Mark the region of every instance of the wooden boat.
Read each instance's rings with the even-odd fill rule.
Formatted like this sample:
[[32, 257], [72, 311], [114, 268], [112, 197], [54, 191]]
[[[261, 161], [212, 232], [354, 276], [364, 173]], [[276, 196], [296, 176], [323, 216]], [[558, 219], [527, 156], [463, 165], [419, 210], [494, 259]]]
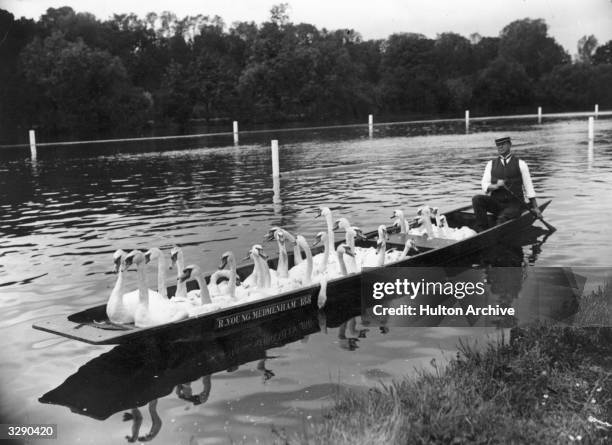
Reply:
[[[67, 316], [59, 316], [34, 324], [33, 328], [92, 344], [120, 344], [151, 337], [167, 339], [185, 337], [217, 335], [221, 332], [241, 329], [266, 319], [283, 316], [288, 312], [312, 307], [316, 308], [320, 285], [316, 283], [309, 286], [215, 311], [180, 321], [147, 328], [138, 328], [131, 326], [119, 329], [104, 323], [107, 319], [105, 303]], [[505, 238], [516, 236], [524, 228], [532, 225], [535, 219], [531, 212], [525, 210], [519, 217], [488, 229], [472, 237], [460, 241], [392, 233], [386, 247], [402, 250], [408, 237], [413, 238], [421, 253], [389, 265], [383, 267], [444, 266], [460, 265], [466, 256], [482, 250]], [[327, 286], [327, 305], [359, 304], [361, 274], [350, 274], [330, 281]], [[475, 218], [470, 205], [444, 213], [450, 227], [474, 226]], [[376, 245], [377, 230], [365, 234], [365, 240], [356, 242], [359, 247], [372, 247]], [[236, 270], [242, 280], [252, 272], [252, 264], [248, 264]], [[196, 282], [187, 282], [188, 290], [197, 288]], [[168, 295], [173, 297], [176, 287], [168, 287]], [[551, 201], [546, 201], [539, 207], [543, 212]], [[322, 252], [323, 246], [313, 249], [313, 255]], [[277, 259], [270, 259], [270, 267], [276, 267]], [[293, 265], [293, 255], [289, 253], [289, 266]], [[337, 241], [335, 246], [343, 242]]]

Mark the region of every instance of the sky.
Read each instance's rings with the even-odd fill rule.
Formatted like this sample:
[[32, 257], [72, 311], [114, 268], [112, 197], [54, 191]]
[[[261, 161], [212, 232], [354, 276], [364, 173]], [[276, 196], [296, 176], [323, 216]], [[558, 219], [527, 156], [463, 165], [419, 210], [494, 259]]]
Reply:
[[304, 22], [330, 30], [349, 27], [360, 33], [364, 39], [385, 38], [395, 32], [417, 32], [434, 39], [439, 33], [452, 31], [468, 37], [474, 32], [486, 36], [497, 36], [503, 27], [514, 20], [526, 18], [543, 18], [549, 26], [549, 32], [572, 56], [576, 53], [577, 42], [582, 36], [593, 34], [601, 45], [612, 39], [612, 0], [378, 0], [374, 1], [352, 0], [120, 0], [0, 0], [0, 8], [7, 10], [16, 16], [37, 19], [50, 7], [71, 6], [76, 12], [90, 12], [103, 21], [116, 13], [126, 13], [133, 12], [142, 17], [148, 12], [172, 11], [180, 17], [200, 14], [212, 16], [218, 15], [229, 25], [236, 21], [253, 21], [260, 23], [268, 19], [270, 9], [274, 4], [288, 3], [290, 20], [295, 23]]

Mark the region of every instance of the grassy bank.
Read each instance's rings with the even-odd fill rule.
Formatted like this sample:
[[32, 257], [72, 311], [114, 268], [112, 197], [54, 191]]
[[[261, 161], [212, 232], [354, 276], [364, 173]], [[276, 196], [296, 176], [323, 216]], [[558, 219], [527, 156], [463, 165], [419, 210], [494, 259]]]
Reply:
[[610, 329], [590, 328], [559, 328], [538, 326], [514, 332], [510, 341], [502, 340], [482, 351], [462, 344], [456, 359], [441, 371], [433, 362], [434, 372], [423, 372], [415, 379], [408, 379], [364, 392], [348, 392], [341, 394], [335, 407], [325, 415], [325, 421], [301, 437], [287, 441], [297, 443], [404, 444], [439, 443], [450, 444], [473, 443], [593, 443], [597, 444], [612, 443], [612, 428], [602, 422], [612, 423], [612, 333]]
[[[483, 349], [461, 343], [456, 357], [442, 369], [432, 360], [432, 370], [423, 370], [417, 377], [380, 385], [367, 391], [345, 391], [340, 394], [334, 408], [325, 413], [324, 421], [297, 438], [279, 437], [285, 443], [382, 444], [511, 444], [550, 444], [565, 443], [612, 444], [612, 328], [598, 327], [557, 327], [541, 325], [512, 330], [509, 340], [504, 337]], [[610, 326], [612, 322], [612, 288], [609, 282], [602, 287], [579, 299], [579, 307], [573, 318], [574, 326]]]

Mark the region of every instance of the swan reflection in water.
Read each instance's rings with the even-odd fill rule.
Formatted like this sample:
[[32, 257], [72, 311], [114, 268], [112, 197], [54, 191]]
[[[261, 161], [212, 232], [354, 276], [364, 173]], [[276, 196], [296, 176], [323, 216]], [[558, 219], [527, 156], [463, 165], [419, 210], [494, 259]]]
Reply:
[[161, 418], [157, 412], [157, 399], [148, 402], [148, 408], [152, 422], [151, 428], [147, 434], [143, 436], [139, 436], [140, 429], [143, 421], [143, 417], [138, 407], [132, 409], [130, 413], [124, 413], [123, 418], [124, 421], [132, 420], [131, 436], [125, 436], [126, 440], [131, 443], [138, 441], [141, 442], [147, 442], [153, 440], [157, 435], [161, 429], [162, 425], [162, 421]]

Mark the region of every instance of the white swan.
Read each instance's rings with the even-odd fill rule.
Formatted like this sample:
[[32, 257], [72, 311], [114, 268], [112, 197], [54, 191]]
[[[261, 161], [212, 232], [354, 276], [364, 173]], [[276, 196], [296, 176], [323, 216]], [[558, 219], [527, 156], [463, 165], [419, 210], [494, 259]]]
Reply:
[[302, 286], [305, 286], [311, 284], [313, 277], [313, 259], [311, 250], [305, 238], [301, 235], [296, 235], [296, 245], [305, 252], [306, 259], [289, 270], [289, 277], [300, 282]]
[[[358, 227], [354, 227], [350, 225], [348, 219], [344, 218], [339, 218], [334, 225], [334, 230], [341, 229], [345, 229], [345, 243], [350, 247], [353, 252], [355, 252], [355, 239], [358, 235], [358, 231], [362, 231]], [[357, 264], [357, 260], [355, 255], [349, 257], [347, 264], [347, 268], [350, 273], [356, 273], [360, 271], [360, 269]]]
[[328, 254], [331, 258], [332, 254], [332, 251], [335, 247], [335, 240], [333, 226], [333, 218], [331, 210], [327, 207], [319, 207], [318, 214], [314, 217], [324, 216], [326, 220], [327, 228], [327, 241], [330, 247], [329, 248]]
[[174, 246], [170, 252], [171, 256], [172, 266], [177, 268], [177, 285], [175, 293], [174, 298], [185, 299], [187, 298], [187, 291], [186, 282], [180, 282], [180, 277], [184, 268], [184, 258], [182, 250], [179, 246]]
[[109, 298], [106, 307], [106, 313], [110, 321], [114, 323], [126, 324], [134, 322], [134, 316], [138, 302], [138, 290], [127, 293], [124, 292], [124, 273], [126, 269], [125, 260], [127, 253], [120, 249], [113, 253], [113, 260], [115, 268], [115, 273], [117, 273], [117, 279]]
[[189, 292], [188, 295], [194, 292], [194, 295], [189, 298], [187, 303], [181, 304], [182, 307], [188, 312], [190, 316], [194, 316], [213, 311], [218, 309], [222, 306], [213, 303], [210, 297], [204, 274], [199, 266], [192, 264], [185, 267], [178, 281], [182, 281], [184, 283], [191, 279], [195, 279], [197, 281], [199, 289]]
[[139, 301], [134, 316], [134, 322], [137, 327], [149, 327], [179, 321], [189, 317], [188, 313], [178, 305], [172, 303], [160, 295], [154, 292], [153, 295], [157, 294], [157, 299], [156, 304], [151, 304], [150, 299], [151, 291], [146, 287], [145, 264], [145, 257], [143, 253], [137, 250], [134, 250], [125, 257], [125, 263], [128, 268], [132, 263], [136, 265], [138, 278]]
[[388, 239], [388, 235], [387, 230], [385, 225], [379, 225], [378, 230], [377, 247], [361, 248], [357, 250], [358, 266], [359, 264], [360, 270], [364, 267], [377, 267], [379, 260], [379, 254], [380, 250], [378, 246], [380, 240], [384, 240], [384, 244], [386, 247], [386, 240]]
[[406, 241], [404, 249], [400, 252], [399, 250], [393, 249], [387, 252], [385, 256], [385, 264], [391, 263], [409, 258], [409, 253], [412, 251], [419, 254], [419, 249], [418, 249], [414, 240], [409, 237]]
[[167, 298], [167, 289], [166, 285], [165, 274], [167, 267], [165, 258], [163, 254], [160, 249], [155, 247], [156, 248], [152, 248], [145, 252], [145, 264], [147, 264], [152, 260], [157, 260], [158, 264], [157, 277], [157, 293], [166, 298]]
[[315, 274], [319, 274], [323, 273], [329, 269], [334, 269], [338, 267], [337, 262], [337, 256], [335, 255], [331, 256], [332, 247], [330, 244], [327, 232], [318, 232], [315, 237], [311, 247], [316, 247], [319, 243], [323, 243], [324, 251], [313, 256], [313, 265]]
[[301, 263], [303, 259], [300, 254], [300, 250], [296, 242], [296, 237], [286, 230], [277, 226], [275, 226], [270, 229], [265, 237], [266, 241], [273, 241], [275, 238], [274, 234], [278, 231], [282, 232], [286, 240], [293, 244], [294, 260], [294, 265]]

